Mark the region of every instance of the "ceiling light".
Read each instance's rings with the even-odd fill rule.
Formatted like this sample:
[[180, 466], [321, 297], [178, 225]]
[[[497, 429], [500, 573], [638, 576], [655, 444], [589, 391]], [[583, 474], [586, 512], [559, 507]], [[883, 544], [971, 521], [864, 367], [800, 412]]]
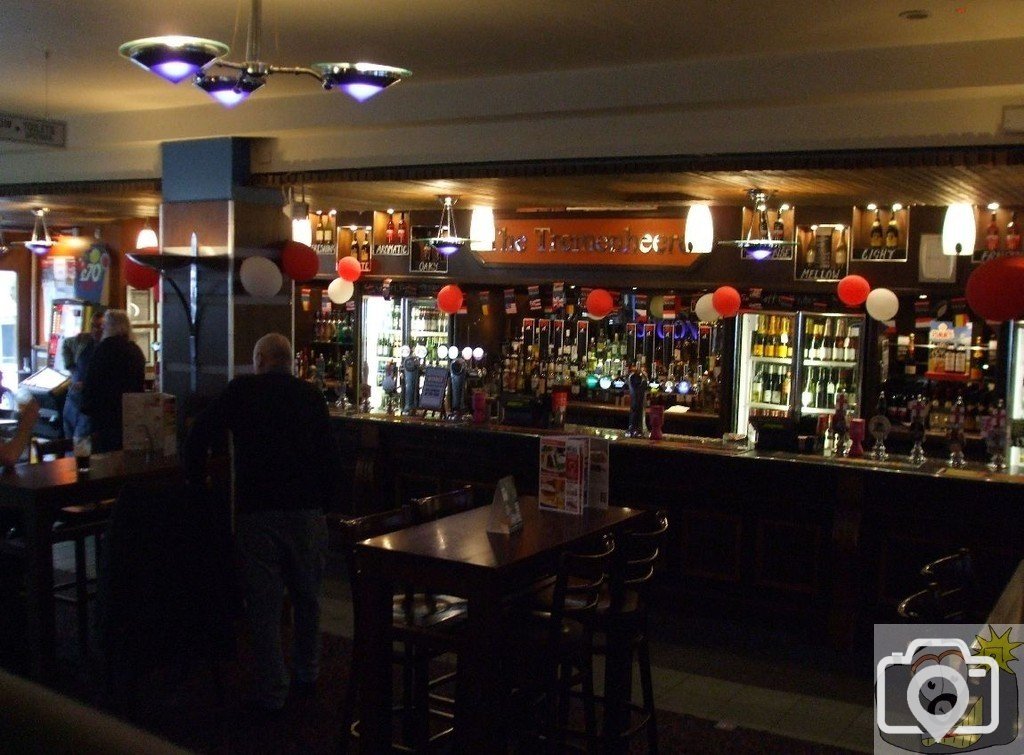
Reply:
[[[748, 195], [753, 203], [751, 221], [745, 238], [723, 242], [740, 247], [746, 257], [761, 261], [775, 256], [775, 250], [796, 246], [796, 242], [785, 240], [782, 235], [772, 236], [773, 231], [768, 222], [768, 192], [755, 188], [748, 191]], [[789, 205], [781, 205], [778, 210], [779, 215], [787, 209]]]
[[706, 254], [711, 252], [714, 244], [714, 234], [713, 219], [708, 205], [694, 205], [689, 208], [686, 219], [684, 233], [684, 248], [686, 252], [696, 254]]
[[970, 204], [962, 203], [950, 205], [947, 209], [944, 220], [941, 239], [943, 256], [969, 256], [973, 255], [977, 232], [974, 207]]
[[312, 246], [313, 234], [312, 224], [309, 217], [310, 211], [309, 205], [305, 200], [304, 188], [302, 189], [302, 201], [295, 200], [293, 189], [289, 187], [286, 192], [286, 201], [282, 209], [283, 213], [291, 220], [291, 236], [292, 240], [308, 246]]
[[159, 241], [156, 232], [151, 228], [147, 219], [144, 226], [140, 231], [137, 237], [135, 247], [137, 249], [154, 249], [159, 247]]
[[6, 255], [10, 250], [10, 248], [6, 240], [3, 229], [3, 220], [0, 216], [0, 256]]
[[457, 252], [469, 243], [469, 239], [459, 237], [457, 233], [453, 211], [453, 206], [457, 199], [450, 196], [441, 197], [442, 207], [440, 219], [435, 234], [430, 237], [418, 239], [421, 243], [429, 245], [442, 255], [449, 256]]
[[[260, 60], [262, 0], [251, 0], [245, 61], [241, 62], [226, 60], [230, 48], [221, 42], [191, 36], [165, 36], [144, 38], [125, 43], [119, 47], [120, 54], [140, 66], [174, 83], [178, 83], [193, 75], [194, 83], [227, 107], [236, 105], [262, 86], [269, 74], [282, 73], [311, 76], [319, 80], [325, 90], [340, 89], [361, 103], [402, 79], [411, 76], [411, 71], [395, 67], [362, 62], [356, 63], [338, 62], [316, 63], [309, 67], [289, 67], [272, 65]], [[229, 76], [217, 71], [209, 75], [204, 72], [208, 69], [228, 69], [238, 72]]]
[[45, 216], [49, 212], [48, 208], [38, 208], [31, 211], [35, 217], [35, 220], [31, 240], [23, 242], [25, 246], [37, 255], [43, 255], [49, 252], [54, 244], [50, 236], [46, 223]]
[[486, 207], [475, 207], [472, 212], [470, 230], [470, 246], [473, 251], [493, 251], [496, 235], [494, 213], [493, 209]]

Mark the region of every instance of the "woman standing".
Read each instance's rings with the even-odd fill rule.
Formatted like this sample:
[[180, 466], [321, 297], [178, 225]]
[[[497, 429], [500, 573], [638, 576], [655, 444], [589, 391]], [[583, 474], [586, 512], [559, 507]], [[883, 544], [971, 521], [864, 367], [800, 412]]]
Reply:
[[131, 338], [131, 325], [125, 310], [108, 310], [105, 315], [103, 325], [103, 338], [93, 353], [85, 376], [81, 410], [91, 418], [93, 427], [93, 451], [99, 453], [121, 449], [123, 445], [122, 412], [122, 394], [143, 391], [145, 372], [145, 358], [141, 350]]

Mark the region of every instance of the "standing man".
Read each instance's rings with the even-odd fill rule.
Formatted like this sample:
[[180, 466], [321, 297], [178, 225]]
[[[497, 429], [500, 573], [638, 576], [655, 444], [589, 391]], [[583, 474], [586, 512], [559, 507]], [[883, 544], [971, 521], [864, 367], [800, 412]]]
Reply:
[[64, 363], [71, 376], [71, 384], [66, 397], [62, 414], [63, 430], [65, 438], [83, 437], [92, 433], [91, 419], [81, 411], [83, 389], [85, 377], [92, 354], [103, 335], [103, 311], [97, 308], [93, 311], [90, 321], [90, 330], [81, 332], [76, 336], [65, 339], [62, 346]]
[[92, 451], [97, 453], [118, 450], [123, 447], [123, 422], [122, 399], [123, 394], [143, 391], [145, 379], [145, 357], [139, 347], [131, 338], [131, 324], [126, 311], [112, 309], [107, 311], [103, 319], [103, 338], [92, 353], [84, 379], [81, 410], [91, 419], [94, 436]]
[[283, 708], [290, 686], [281, 646], [281, 618], [284, 587], [288, 589], [294, 611], [293, 682], [298, 690], [313, 691], [319, 672], [319, 635], [320, 595], [326, 554], [327, 536], [324, 509], [337, 506], [338, 460], [325, 399], [314, 387], [292, 375], [292, 346], [285, 336], [274, 332], [258, 339], [253, 352], [254, 375], [238, 376], [196, 419], [184, 447], [184, 459], [190, 480], [197, 481], [204, 478], [207, 455], [227, 430], [232, 436], [237, 546], [240, 553], [256, 666], [256, 707], [270, 712]]

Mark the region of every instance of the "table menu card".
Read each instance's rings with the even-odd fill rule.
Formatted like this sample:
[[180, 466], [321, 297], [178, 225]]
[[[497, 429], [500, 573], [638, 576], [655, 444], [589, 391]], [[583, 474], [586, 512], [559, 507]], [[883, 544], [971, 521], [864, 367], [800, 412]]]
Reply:
[[506, 534], [516, 533], [522, 529], [523, 524], [515, 482], [513, 476], [507, 476], [499, 480], [491, 507], [490, 515], [487, 527], [487, 532]]
[[540, 460], [538, 504], [540, 508], [580, 515], [586, 507], [608, 508], [608, 467], [609, 461], [608, 442], [602, 439], [579, 436], [551, 436], [540, 438]]

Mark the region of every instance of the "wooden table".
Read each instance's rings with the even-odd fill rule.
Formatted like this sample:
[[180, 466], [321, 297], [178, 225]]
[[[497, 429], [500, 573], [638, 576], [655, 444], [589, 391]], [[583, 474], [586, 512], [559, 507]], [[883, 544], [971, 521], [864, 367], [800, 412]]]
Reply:
[[[366, 643], [368, 668], [376, 670], [360, 677], [363, 746], [367, 752], [386, 752], [390, 747], [391, 645], [392, 597], [396, 583], [413, 585], [418, 589], [462, 596], [468, 600], [467, 622], [459, 650], [455, 718], [456, 752], [497, 753], [506, 751], [505, 706], [499, 661], [505, 649], [502, 615], [502, 598], [557, 570], [560, 553], [604, 534], [621, 532], [642, 513], [638, 510], [615, 507], [604, 510], [587, 510], [582, 517], [538, 510], [535, 499], [522, 500], [523, 530], [511, 536], [485, 532], [491, 507], [476, 509], [366, 540], [356, 546], [356, 554], [367, 578], [361, 580], [362, 610], [358, 630]], [[628, 685], [609, 684], [608, 691], [628, 694]]]
[[57, 513], [65, 506], [117, 497], [126, 481], [171, 481], [182, 475], [177, 457], [155, 457], [149, 462], [119, 451], [91, 456], [90, 473], [81, 477], [77, 472], [75, 458], [67, 457], [39, 464], [19, 464], [0, 475], [0, 508], [20, 512], [24, 536], [27, 578], [27, 643], [30, 675], [45, 682], [51, 674], [54, 657], [55, 637], [53, 553], [53, 526]]

